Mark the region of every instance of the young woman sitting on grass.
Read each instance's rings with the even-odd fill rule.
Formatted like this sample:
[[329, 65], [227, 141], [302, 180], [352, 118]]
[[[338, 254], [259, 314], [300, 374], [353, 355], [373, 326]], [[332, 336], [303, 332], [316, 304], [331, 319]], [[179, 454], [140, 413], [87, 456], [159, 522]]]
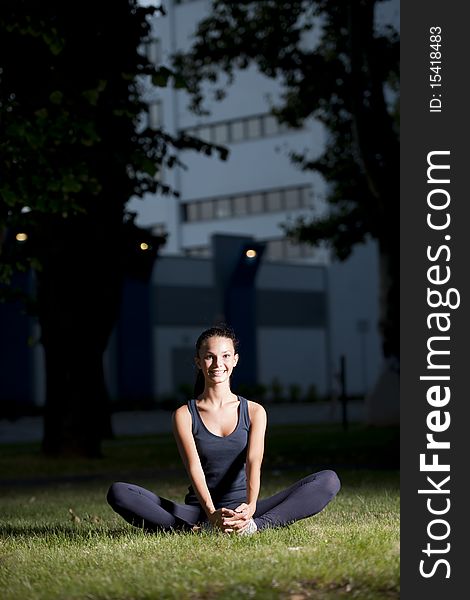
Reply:
[[119, 482], [110, 487], [107, 499], [112, 508], [131, 524], [153, 531], [192, 530], [211, 528], [225, 532], [247, 535], [266, 528], [283, 526], [318, 513], [333, 499], [341, 487], [337, 474], [330, 470], [324, 470], [310, 475], [268, 498], [258, 499], [266, 424], [266, 412], [261, 405], [234, 394], [230, 386], [230, 377], [238, 362], [237, 341], [232, 328], [217, 326], [204, 331], [197, 340], [195, 361], [199, 369], [195, 389], [195, 398], [175, 411], [173, 417], [173, 430], [181, 457], [191, 482], [184, 504], [173, 502], [136, 485]]

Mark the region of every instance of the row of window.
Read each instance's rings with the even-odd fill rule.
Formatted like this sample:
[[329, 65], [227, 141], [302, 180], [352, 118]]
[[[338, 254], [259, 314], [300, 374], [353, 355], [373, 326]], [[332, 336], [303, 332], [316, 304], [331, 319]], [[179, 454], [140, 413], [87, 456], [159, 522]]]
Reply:
[[[252, 140], [275, 135], [282, 133], [288, 130], [287, 126], [278, 122], [273, 115], [266, 114], [253, 117], [243, 118], [185, 129], [183, 133], [196, 137], [207, 142], [221, 145], [248, 140]], [[148, 103], [148, 124], [151, 129], [157, 129], [161, 127], [163, 123], [163, 103], [159, 100], [153, 100]]]
[[196, 137], [210, 143], [223, 145], [248, 140], [252, 140], [277, 135], [288, 131], [289, 127], [285, 124], [281, 124], [277, 120], [271, 113], [213, 123], [185, 129], [183, 133]]
[[[314, 257], [316, 253], [315, 248], [307, 244], [295, 244], [284, 238], [280, 239], [273, 239], [264, 241], [266, 245], [263, 259], [270, 261], [279, 261]], [[211, 257], [211, 248], [208, 246], [200, 246], [185, 249], [185, 254], [192, 257], [207, 258]]]
[[312, 203], [311, 199], [312, 193], [309, 186], [302, 186], [276, 189], [267, 191], [201, 200], [193, 201], [182, 204], [183, 222], [193, 222], [238, 217], [249, 215], [288, 211], [303, 208], [311, 207]]

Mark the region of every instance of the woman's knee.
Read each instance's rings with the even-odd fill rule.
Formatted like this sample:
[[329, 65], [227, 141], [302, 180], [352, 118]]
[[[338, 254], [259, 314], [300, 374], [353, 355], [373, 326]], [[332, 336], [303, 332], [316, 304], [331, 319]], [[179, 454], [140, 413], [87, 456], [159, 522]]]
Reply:
[[106, 497], [109, 504], [113, 507], [118, 506], [122, 506], [126, 503], [125, 499], [128, 495], [128, 484], [121, 482], [116, 482], [111, 485], [109, 489]]
[[317, 475], [321, 475], [322, 481], [325, 488], [329, 494], [333, 497], [338, 493], [341, 487], [341, 483], [337, 474], [332, 470], [325, 470]]

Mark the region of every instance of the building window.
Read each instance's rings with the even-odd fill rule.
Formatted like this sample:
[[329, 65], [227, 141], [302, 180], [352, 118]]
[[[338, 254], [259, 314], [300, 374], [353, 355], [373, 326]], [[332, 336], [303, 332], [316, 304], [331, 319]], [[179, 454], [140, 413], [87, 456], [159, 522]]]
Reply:
[[223, 198], [215, 201], [215, 218], [226, 218], [232, 216], [232, 206], [231, 199], [227, 198]]
[[211, 127], [207, 126], [203, 126], [205, 127], [198, 127], [195, 133], [195, 136], [203, 140], [203, 141], [211, 143], [212, 142], [211, 135]]
[[245, 139], [245, 122], [242, 120], [238, 120], [231, 123], [231, 131], [230, 142], [237, 142], [241, 141]]
[[184, 206], [184, 220], [190, 222], [198, 221], [199, 219], [199, 203], [189, 203]]
[[146, 52], [147, 60], [154, 65], [160, 65], [162, 57], [161, 56], [161, 41], [157, 38], [151, 38], [146, 44]]
[[242, 196], [237, 196], [232, 199], [233, 207], [233, 212], [235, 216], [245, 216], [248, 212], [248, 199], [246, 195]]
[[228, 123], [221, 123], [213, 127], [213, 139], [215, 144], [225, 144], [229, 142], [229, 127]]
[[262, 137], [262, 128], [261, 124], [262, 122], [261, 117], [253, 117], [246, 120], [246, 135], [247, 139], [257, 139]]
[[209, 220], [213, 219], [215, 214], [214, 207], [214, 201], [210, 200], [206, 200], [208, 201], [204, 201], [200, 202], [200, 219], [203, 220]]
[[279, 128], [277, 120], [273, 115], [265, 115], [264, 122], [263, 121], [264, 129], [264, 135], [266, 136], [270, 136], [275, 135], [279, 132]]
[[248, 196], [248, 209], [251, 214], [256, 214], [263, 213], [265, 208], [264, 205], [264, 194], [252, 194]]
[[148, 125], [150, 129], [154, 130], [158, 129], [162, 126], [163, 120], [163, 109], [161, 101], [155, 101], [148, 104]]
[[291, 210], [296, 209], [302, 207], [301, 200], [302, 188], [294, 188], [285, 190], [284, 195], [284, 202], [286, 210]]
[[282, 201], [281, 190], [274, 190], [266, 193], [266, 208], [267, 212], [276, 212], [282, 210]]

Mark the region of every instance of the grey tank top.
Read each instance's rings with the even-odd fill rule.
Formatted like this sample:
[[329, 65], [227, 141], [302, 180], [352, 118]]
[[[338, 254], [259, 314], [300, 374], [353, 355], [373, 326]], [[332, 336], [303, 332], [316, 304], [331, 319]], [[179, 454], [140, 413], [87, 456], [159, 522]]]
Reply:
[[[233, 508], [246, 500], [246, 476], [245, 471], [246, 455], [250, 422], [248, 410], [248, 400], [238, 395], [239, 402], [237, 426], [232, 433], [226, 436], [219, 436], [212, 433], [205, 426], [199, 414], [195, 399], [188, 400], [188, 408], [192, 418], [192, 432], [210, 493], [216, 508], [226, 507]], [[192, 485], [190, 485], [184, 503], [192, 505], [200, 505]]]

